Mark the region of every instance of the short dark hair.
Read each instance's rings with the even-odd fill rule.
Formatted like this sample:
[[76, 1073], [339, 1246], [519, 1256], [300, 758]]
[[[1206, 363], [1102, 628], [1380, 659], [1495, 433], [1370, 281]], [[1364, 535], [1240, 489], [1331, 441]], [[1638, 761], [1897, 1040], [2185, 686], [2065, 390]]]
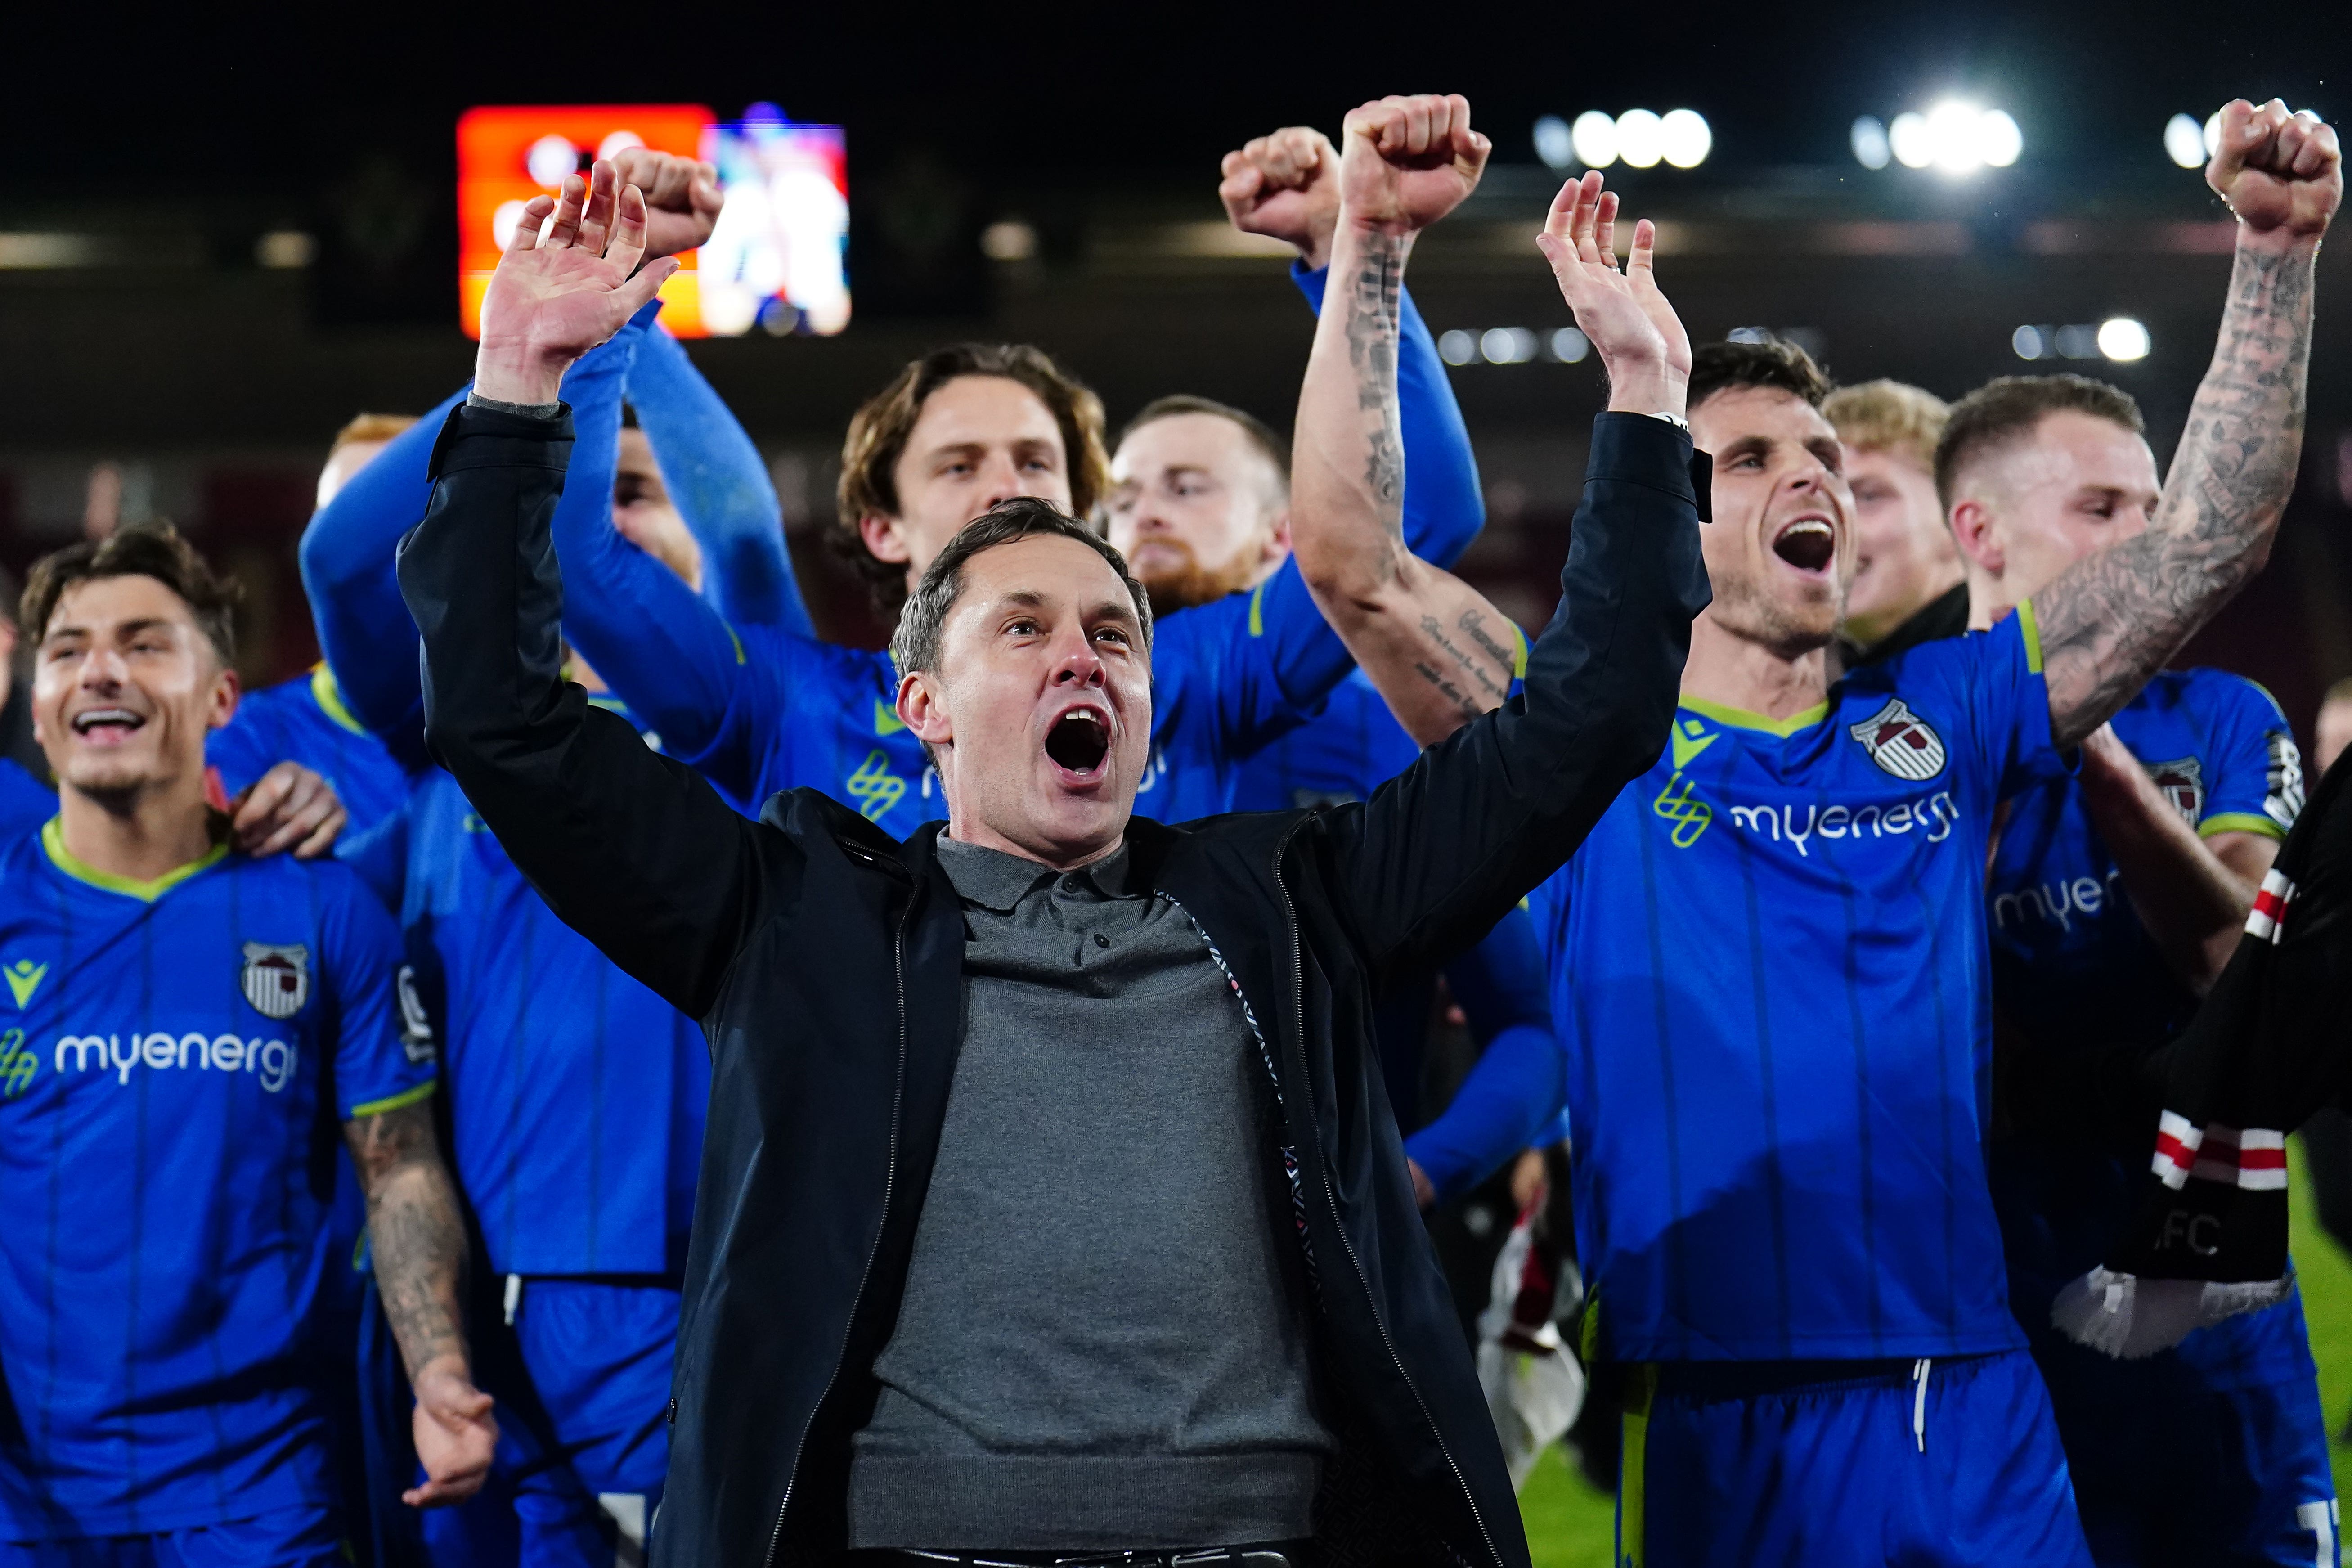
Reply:
[[894, 468], [929, 395], [949, 382], [967, 376], [995, 376], [1015, 381], [1035, 395], [1055, 419], [1064, 444], [1073, 512], [1083, 518], [1092, 512], [1108, 484], [1108, 458], [1104, 444], [1105, 414], [1098, 396], [1033, 345], [965, 342], [939, 349], [908, 364], [854, 414], [845, 439], [837, 493], [837, 524], [830, 536], [836, 550], [866, 583], [877, 610], [894, 615], [906, 596], [904, 566], [878, 560], [866, 549], [858, 528], [867, 515], [897, 515], [899, 506]]
[[1934, 473], [1940, 500], [1948, 514], [1957, 500], [1956, 484], [1964, 466], [2000, 447], [2030, 437], [2046, 416], [2056, 412], [2078, 412], [2113, 423], [2137, 435], [2145, 436], [2145, 420], [2133, 396], [2110, 384], [2072, 374], [1997, 378], [1959, 400], [1952, 408], [1936, 449]]
[[1237, 426], [1274, 468], [1282, 493], [1286, 500], [1289, 489], [1290, 450], [1288, 442], [1264, 421], [1244, 410], [1202, 396], [1178, 394], [1160, 397], [1145, 405], [1122, 428], [1113, 447], [1122, 446], [1139, 429], [1160, 419], [1191, 414], [1206, 415], [1226, 419]]
[[235, 579], [216, 576], [203, 556], [168, 522], [129, 525], [103, 541], [79, 542], [50, 553], [33, 564], [20, 604], [19, 625], [23, 635], [34, 645], [39, 644], [65, 591], [79, 583], [119, 576], [145, 575], [163, 584], [187, 604], [195, 623], [225, 666], [235, 663], [234, 614], [242, 598], [242, 587]]
[[937, 669], [946, 622], [961, 590], [962, 567], [973, 557], [989, 549], [1031, 536], [1045, 535], [1072, 538], [1097, 552], [1118, 574], [1135, 606], [1146, 654], [1151, 647], [1152, 623], [1146, 590], [1129, 570], [1122, 555], [1087, 525], [1041, 499], [1023, 497], [1007, 500], [962, 527], [928, 567], [903, 607], [889, 651], [900, 675]]
[[1727, 390], [1754, 387], [1785, 390], [1818, 410], [1833, 387], [1831, 379], [1801, 346], [1782, 340], [1769, 339], [1759, 342], [1718, 342], [1700, 345], [1695, 352], [1685, 405], [1694, 410], [1714, 395]]

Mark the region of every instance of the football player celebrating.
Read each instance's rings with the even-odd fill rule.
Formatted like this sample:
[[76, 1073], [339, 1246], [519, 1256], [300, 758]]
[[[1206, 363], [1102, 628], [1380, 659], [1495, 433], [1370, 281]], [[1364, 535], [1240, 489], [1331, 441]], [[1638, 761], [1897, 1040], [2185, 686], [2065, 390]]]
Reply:
[[465, 1232], [432, 1129], [433, 1062], [404, 1050], [394, 981], [400, 948], [387, 916], [343, 866], [233, 852], [225, 819], [206, 805], [204, 740], [235, 710], [228, 592], [168, 528], [134, 528], [52, 554], [34, 569], [21, 622], [36, 644], [35, 731], [61, 787], [56, 816], [0, 850], [0, 946], [15, 1018], [0, 1038], [0, 1173], [17, 1206], [0, 1236], [0, 1356], [11, 1407], [0, 1437], [0, 1563], [335, 1564], [344, 1561], [310, 1329], [328, 1258], [334, 1121], [365, 1187], [380, 1288], [415, 1389], [414, 1435], [427, 1476], [406, 1500], [427, 1506], [460, 1500], [481, 1484], [497, 1431], [488, 1399], [475, 1389], [458, 1310]]
[[[2148, 1116], [2088, 1114], [2084, 1078], [2119, 1050], [2132, 1058], [2159, 1047], [2185, 1024], [2236, 946], [2256, 892], [2304, 799], [2303, 768], [2286, 721], [2265, 691], [2235, 675], [2200, 668], [2161, 671], [2083, 744], [2079, 772], [2058, 772], [2011, 802], [1989, 876], [1994, 991], [2004, 1060], [1990, 1173], [2007, 1253], [2011, 1300], [2048, 1384], [2095, 1558], [2112, 1568], [2166, 1562], [2310, 1562], [2332, 1537], [2334, 1493], [2325, 1424], [2299, 1296], [2195, 1331], [2175, 1350], [2117, 1362], [2053, 1328], [2051, 1308], [2059, 1288], [2095, 1265], [2130, 1220]], [[1968, 568], [1971, 626], [1987, 629], [2081, 562], [2149, 531], [2165, 495], [2132, 398], [2100, 382], [2063, 376], [2003, 378], [1969, 395], [1954, 410], [1937, 455], [1938, 478]]]
[[[1650, 318], [1667, 372], [1686, 375], [1690, 426], [1711, 468], [1714, 522], [1702, 531], [1715, 601], [1696, 625], [1669, 753], [1625, 792], [1536, 903], [1570, 1060], [1580, 1254], [1598, 1299], [1587, 1342], [1633, 1369], [1621, 1481], [1619, 1559], [1647, 1563], [2086, 1563], [2087, 1554], [2049, 1403], [2009, 1303], [1981, 1149], [1992, 1040], [1981, 881], [1998, 802], [2032, 785], [2114, 714], [2263, 559], [2296, 472], [2317, 245], [2342, 196], [2336, 135], [2310, 117], [2233, 102], [2208, 178], [2240, 217], [2237, 255], [2218, 346], [2154, 521], [2144, 533], [2060, 573], [1986, 632], [1926, 643], [1828, 686], [1823, 663], [1853, 563], [1853, 504], [1818, 371], [1790, 346], [1716, 344], [1693, 357], [1654, 279], [1646, 224], [1622, 274], [1612, 257], [1614, 203], [1594, 174], [1563, 190], [1540, 242], [1580, 319], [1601, 308]], [[1327, 571], [1327, 515], [1393, 515], [1393, 443], [1376, 370], [1393, 323], [1393, 236], [1342, 217], [1334, 267], [1357, 282], [1345, 321], [1326, 314], [1302, 399], [1293, 541], [1324, 605], [1381, 689], [1408, 703], [1438, 689], [1416, 647], [1450, 625], [1439, 575], [1391, 544], [1382, 570]]]

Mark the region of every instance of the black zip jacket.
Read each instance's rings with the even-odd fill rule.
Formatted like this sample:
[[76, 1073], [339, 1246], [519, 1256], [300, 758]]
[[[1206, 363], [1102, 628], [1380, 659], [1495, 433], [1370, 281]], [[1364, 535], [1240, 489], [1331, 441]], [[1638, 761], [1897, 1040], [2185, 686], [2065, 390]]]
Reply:
[[[423, 635], [429, 742], [549, 906], [620, 965], [704, 1026], [715, 1061], [677, 1360], [670, 1470], [654, 1549], [657, 1563], [702, 1568], [830, 1562], [844, 1547], [848, 1440], [872, 1409], [874, 1359], [889, 1338], [960, 1046], [963, 921], [929, 826], [903, 845], [814, 789], [780, 793], [755, 824], [561, 677], [561, 584], [549, 527], [570, 452], [570, 424], [461, 405], [440, 435], [430, 510], [402, 545], [398, 580]], [[1199, 923], [1265, 1047], [1298, 1217], [1327, 1417], [1341, 1438], [1316, 1512], [1332, 1563], [1447, 1563], [1527, 1568], [1528, 1555], [1498, 1442], [1417, 1208], [1370, 1038], [1376, 977], [1429, 968], [1468, 945], [1570, 855], [1618, 791], [1657, 758], [1668, 735], [1693, 616], [1706, 603], [1688, 437], [1659, 419], [1606, 413], [1598, 419], [1559, 614], [1528, 654], [1524, 697], [1468, 725], [1360, 805], [1129, 827], [1133, 863]]]

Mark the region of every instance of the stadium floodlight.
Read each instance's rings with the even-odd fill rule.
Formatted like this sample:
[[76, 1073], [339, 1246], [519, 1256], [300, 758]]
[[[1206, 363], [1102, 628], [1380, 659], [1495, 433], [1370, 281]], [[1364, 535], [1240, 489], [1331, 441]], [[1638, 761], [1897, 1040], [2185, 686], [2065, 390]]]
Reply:
[[1885, 168], [1893, 157], [1887, 127], [1874, 116], [1864, 115], [1854, 120], [1851, 132], [1851, 146], [1856, 159], [1864, 168], [1875, 171]]
[[1591, 169], [1603, 169], [1616, 163], [1620, 149], [1617, 120], [1607, 114], [1595, 110], [1580, 114], [1571, 127], [1571, 144], [1577, 160]]
[[1449, 365], [1459, 367], [1470, 364], [1478, 358], [1478, 342], [1475, 334], [1463, 329], [1453, 329], [1438, 336], [1437, 346], [1441, 358]]
[[1533, 143], [1538, 157], [1546, 165], [1556, 171], [1565, 170], [1577, 161], [1573, 136], [1569, 124], [1559, 116], [1547, 114], [1538, 119], [1533, 126]]
[[2043, 357], [2050, 350], [2042, 329], [2033, 325], [2020, 325], [2014, 331], [2011, 340], [2013, 352], [2021, 359], [2031, 361]]
[[1712, 149], [1712, 131], [1704, 116], [1689, 109], [1675, 109], [1661, 118], [1662, 148], [1665, 162], [1676, 168], [1688, 169], [1696, 167], [1706, 160]]
[[1490, 329], [1481, 335], [1480, 353], [1488, 363], [1498, 364], [1524, 363], [1534, 358], [1537, 343], [1536, 334], [1528, 329], [1510, 327]]
[[2185, 113], [2175, 113], [2166, 124], [2163, 134], [2163, 145], [2168, 155], [2175, 164], [2184, 169], [2201, 168], [2209, 155], [2203, 131], [2193, 117]]
[[1981, 114], [1977, 122], [1975, 136], [1977, 153], [1986, 165], [2000, 168], [2013, 166], [2022, 151], [2021, 132], [2014, 119], [2004, 110], [1990, 110]]
[[2103, 321], [2097, 330], [2096, 342], [2100, 353], [2111, 361], [2130, 362], [2146, 358], [2152, 345], [2149, 332], [2142, 322], [2129, 317], [2115, 317]]
[[2219, 150], [2221, 118], [2218, 110], [2208, 117], [2201, 129], [2201, 143], [2204, 151], [2209, 158]]
[[1573, 363], [1581, 362], [1588, 356], [1591, 347], [1589, 338], [1580, 330], [1572, 326], [1558, 329], [1551, 333], [1549, 344], [1552, 357], [1559, 362]]
[[1968, 174], [1982, 167], [1985, 162], [1979, 134], [1980, 113], [1973, 105], [1949, 100], [1932, 108], [1925, 118], [1932, 163], [1947, 174]]
[[1654, 166], [1663, 157], [1664, 142], [1662, 118], [1651, 110], [1637, 108], [1625, 110], [1616, 120], [1618, 155], [1630, 167], [1645, 169]]
[[531, 179], [540, 185], [552, 189], [560, 188], [567, 177], [579, 171], [578, 150], [569, 140], [559, 134], [551, 133], [541, 137], [531, 143], [526, 154], [525, 167]]
[[1926, 118], [1915, 111], [1906, 111], [1896, 115], [1888, 127], [1889, 146], [1895, 160], [1909, 168], [1919, 169], [1927, 167], [1934, 159], [1935, 151]]

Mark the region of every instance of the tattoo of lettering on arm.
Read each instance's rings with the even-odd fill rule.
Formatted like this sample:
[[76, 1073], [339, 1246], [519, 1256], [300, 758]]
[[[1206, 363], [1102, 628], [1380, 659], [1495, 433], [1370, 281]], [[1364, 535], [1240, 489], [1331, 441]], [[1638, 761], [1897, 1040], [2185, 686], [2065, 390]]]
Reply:
[[1404, 469], [1396, 400], [1401, 285], [1408, 241], [1402, 237], [1375, 234], [1362, 240], [1360, 260], [1349, 287], [1344, 331], [1357, 390], [1358, 405], [1367, 417], [1366, 484], [1391, 536], [1401, 538]]
[[429, 1105], [418, 1103], [345, 1123], [345, 1138], [365, 1190], [375, 1278], [385, 1312], [412, 1376], [438, 1355], [467, 1355], [459, 1305], [468, 1246], [455, 1192], [438, 1151]]
[[2311, 336], [2314, 250], [2304, 247], [2282, 251], [2241, 247], [2214, 358], [2198, 392], [2155, 521], [2147, 532], [2080, 561], [2033, 598], [2056, 744], [2073, 746], [2120, 709], [2198, 628], [2262, 566], [2294, 480], [2301, 442]]
[[1466, 696], [1448, 672], [1440, 670], [1425, 659], [1415, 666], [1421, 676], [1453, 700], [1465, 717], [1473, 718], [1501, 705], [1507, 694], [1509, 661], [1483, 632], [1476, 611], [1465, 611], [1460, 618], [1459, 626], [1486, 653], [1502, 657], [1501, 681], [1489, 659], [1465, 650], [1435, 616], [1423, 616], [1419, 623], [1433, 653], [1441, 653], [1451, 661], [1454, 671], [1467, 677], [1484, 700]]

